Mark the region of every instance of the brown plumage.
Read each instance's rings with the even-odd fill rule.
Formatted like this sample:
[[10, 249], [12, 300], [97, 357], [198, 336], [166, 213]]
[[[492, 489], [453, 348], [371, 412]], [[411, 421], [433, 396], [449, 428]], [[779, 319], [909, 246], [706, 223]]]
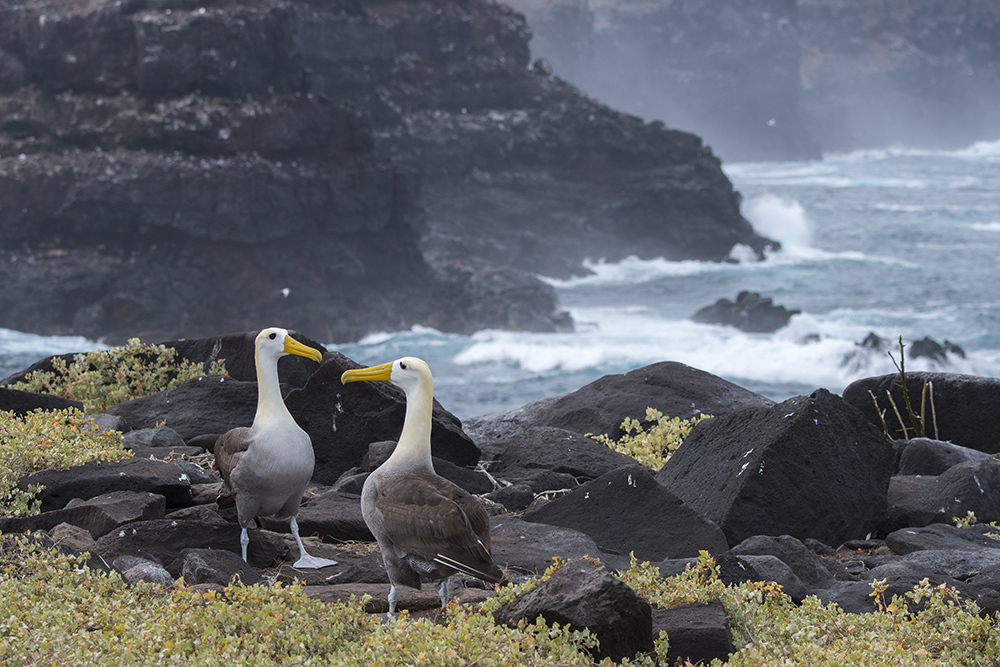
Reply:
[[407, 400], [403, 430], [396, 447], [389, 459], [369, 475], [363, 486], [361, 503], [364, 520], [377, 540], [391, 585], [389, 596], [390, 614], [395, 612], [398, 584], [420, 589], [421, 577], [441, 581], [439, 592], [444, 607], [448, 596], [448, 576], [459, 572], [495, 583], [502, 581], [503, 573], [493, 561], [490, 552], [489, 518], [483, 503], [475, 496], [435, 473], [432, 463], [430, 438], [433, 403], [433, 379], [425, 361], [408, 357], [368, 369], [348, 370], [342, 376], [342, 383], [363, 380], [389, 380], [404, 390]]

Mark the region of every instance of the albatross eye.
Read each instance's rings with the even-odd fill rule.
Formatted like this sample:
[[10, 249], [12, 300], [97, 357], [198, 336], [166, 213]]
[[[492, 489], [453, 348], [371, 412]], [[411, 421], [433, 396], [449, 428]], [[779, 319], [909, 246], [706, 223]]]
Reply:
[[276, 333], [272, 332], [269, 336], [270, 339], [272, 340], [276, 339]]
[[407, 367], [405, 363], [401, 361], [399, 364], [401, 370], [405, 370]]

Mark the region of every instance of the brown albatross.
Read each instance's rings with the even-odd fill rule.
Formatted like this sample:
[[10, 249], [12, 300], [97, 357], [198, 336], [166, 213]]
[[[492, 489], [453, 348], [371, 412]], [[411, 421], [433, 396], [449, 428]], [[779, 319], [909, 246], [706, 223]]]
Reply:
[[283, 402], [278, 379], [277, 362], [280, 357], [292, 354], [322, 362], [321, 352], [294, 340], [284, 328], [267, 328], [257, 335], [255, 345], [255, 358], [258, 386], [258, 404], [253, 424], [249, 427], [234, 428], [218, 438], [214, 447], [216, 466], [224, 479], [219, 499], [219, 506], [232, 506], [234, 495], [241, 531], [242, 558], [247, 561], [248, 530], [257, 516], [274, 516], [280, 519], [289, 518], [291, 531], [299, 548], [300, 558], [293, 566], [302, 569], [312, 569], [335, 565], [336, 561], [311, 556], [306, 551], [300, 537], [296, 516], [306, 487], [313, 473], [315, 459], [310, 437], [299, 427]]
[[361, 501], [363, 518], [377, 540], [391, 585], [388, 597], [390, 615], [395, 613], [398, 585], [420, 589], [421, 577], [441, 581], [439, 591], [442, 607], [448, 603], [449, 577], [457, 572], [495, 583], [502, 581], [503, 573], [491, 558], [488, 514], [481, 500], [434, 472], [431, 454], [431, 434], [433, 403], [433, 379], [426, 362], [413, 357], [406, 357], [392, 362], [369, 368], [344, 371], [341, 383], [368, 380], [389, 381], [403, 389], [406, 396], [406, 410], [403, 428], [396, 447], [388, 460], [369, 475], [363, 486]]

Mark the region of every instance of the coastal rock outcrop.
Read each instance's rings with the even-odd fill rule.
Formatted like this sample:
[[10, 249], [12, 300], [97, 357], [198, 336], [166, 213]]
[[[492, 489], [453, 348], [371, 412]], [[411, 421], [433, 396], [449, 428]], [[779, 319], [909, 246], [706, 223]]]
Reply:
[[736, 301], [724, 298], [718, 300], [715, 304], [699, 309], [691, 318], [694, 322], [732, 326], [745, 332], [762, 333], [772, 333], [787, 325], [791, 317], [802, 312], [796, 309], [788, 309], [783, 306], [775, 305], [771, 297], [763, 297], [757, 292], [742, 291], [738, 295]]
[[614, 111], [539, 68], [529, 68], [528, 30], [521, 15], [487, 0], [391, 3], [367, 1], [252, 0], [240, 3], [130, 0], [83, 3], [28, 0], [0, 6], [0, 206], [1, 327], [50, 334], [74, 333], [115, 342], [131, 336], [160, 340], [255, 328], [274, 320], [329, 341], [352, 341], [369, 332], [421, 324], [465, 334], [486, 327], [556, 332], [572, 325], [550, 286], [534, 276], [582, 273], [585, 258], [637, 256], [722, 260], [737, 242], [762, 251], [767, 244], [739, 213], [739, 199], [710, 150], [696, 137]]

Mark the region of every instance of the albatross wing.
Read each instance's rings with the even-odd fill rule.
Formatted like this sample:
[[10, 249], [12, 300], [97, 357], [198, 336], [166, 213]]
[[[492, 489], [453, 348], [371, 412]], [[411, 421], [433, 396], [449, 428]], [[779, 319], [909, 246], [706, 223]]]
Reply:
[[231, 474], [249, 447], [251, 441], [249, 428], [243, 427], [237, 427], [225, 433], [218, 438], [214, 446], [215, 465], [223, 479], [223, 484], [217, 498], [217, 502], [220, 508], [231, 507], [235, 505], [235, 493], [231, 485]]
[[380, 480], [379, 492], [375, 500], [375, 507], [381, 515], [383, 529], [387, 538], [398, 548], [412, 554], [419, 555], [442, 566], [493, 582], [500, 582], [503, 572], [494, 564], [490, 554], [489, 521], [485, 508], [476, 497], [449, 481], [438, 476], [403, 474]]

